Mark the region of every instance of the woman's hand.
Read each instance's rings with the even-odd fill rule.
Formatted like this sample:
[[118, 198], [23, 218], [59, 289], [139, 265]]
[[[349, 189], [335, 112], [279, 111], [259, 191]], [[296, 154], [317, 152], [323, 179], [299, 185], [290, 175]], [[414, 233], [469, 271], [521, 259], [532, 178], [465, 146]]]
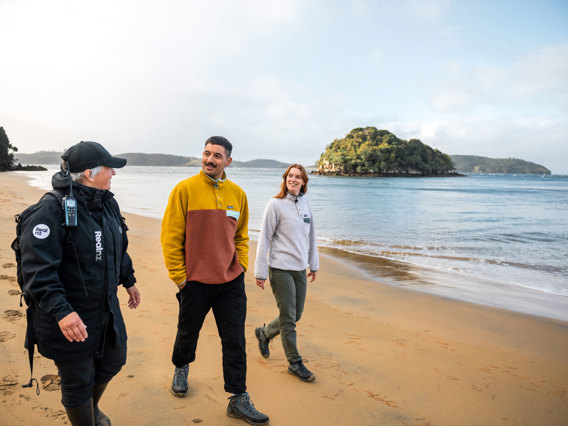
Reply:
[[75, 341], [78, 342], [83, 342], [87, 339], [88, 335], [86, 330], [87, 326], [83, 322], [77, 312], [72, 312], [66, 316], [59, 321], [58, 324], [62, 332], [68, 341], [71, 342]]
[[256, 279], [256, 282], [257, 286], [264, 290], [264, 285], [266, 281], [267, 280], [261, 279]]
[[309, 282], [314, 282], [316, 279], [317, 271], [312, 271], [306, 275], [308, 276], [306, 277], [311, 277], [311, 281]]
[[129, 295], [128, 306], [129, 308], [134, 309], [138, 307], [140, 303], [140, 293], [136, 287], [135, 285], [133, 286], [126, 289], [126, 290]]

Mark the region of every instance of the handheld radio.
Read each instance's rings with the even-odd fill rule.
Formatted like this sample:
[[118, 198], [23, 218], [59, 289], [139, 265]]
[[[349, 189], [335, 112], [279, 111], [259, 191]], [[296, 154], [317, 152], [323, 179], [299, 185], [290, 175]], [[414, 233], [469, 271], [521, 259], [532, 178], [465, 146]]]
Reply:
[[67, 227], [77, 227], [77, 202], [73, 195], [72, 181], [69, 163], [66, 161], [67, 173], [69, 178], [70, 194], [62, 198], [62, 208], [64, 213], [65, 223], [64, 225]]

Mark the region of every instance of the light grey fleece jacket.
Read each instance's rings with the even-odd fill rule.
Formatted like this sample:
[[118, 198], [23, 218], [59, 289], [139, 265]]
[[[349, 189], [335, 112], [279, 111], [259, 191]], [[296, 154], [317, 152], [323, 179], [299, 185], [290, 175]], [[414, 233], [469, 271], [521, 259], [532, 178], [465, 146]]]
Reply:
[[256, 259], [254, 269], [254, 276], [258, 279], [268, 279], [268, 266], [279, 269], [293, 271], [301, 271], [309, 267], [310, 271], [317, 271], [319, 267], [319, 258], [316, 243], [315, 230], [311, 207], [308, 198], [302, 195], [296, 197], [288, 193], [283, 199], [273, 198], [268, 202], [264, 212], [260, 235], [257, 247]]

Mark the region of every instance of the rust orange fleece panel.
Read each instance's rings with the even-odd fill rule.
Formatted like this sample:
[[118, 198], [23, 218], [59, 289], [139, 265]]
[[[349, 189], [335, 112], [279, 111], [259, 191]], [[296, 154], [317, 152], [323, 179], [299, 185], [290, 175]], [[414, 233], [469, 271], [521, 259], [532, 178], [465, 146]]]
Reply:
[[197, 281], [203, 283], [216, 284], [229, 282], [236, 278], [244, 270], [238, 261], [238, 257], [234, 244], [234, 238], [237, 227], [237, 220], [227, 215], [225, 210], [188, 210], [185, 248], [186, 258], [186, 272], [188, 281]]
[[193, 176], [177, 184], [170, 195], [162, 223], [161, 239], [165, 262], [171, 279], [178, 285], [186, 280], [214, 284], [218, 284], [230, 281], [248, 268], [248, 205], [246, 195], [239, 186], [228, 180], [213, 181], [201, 171], [198, 175]]

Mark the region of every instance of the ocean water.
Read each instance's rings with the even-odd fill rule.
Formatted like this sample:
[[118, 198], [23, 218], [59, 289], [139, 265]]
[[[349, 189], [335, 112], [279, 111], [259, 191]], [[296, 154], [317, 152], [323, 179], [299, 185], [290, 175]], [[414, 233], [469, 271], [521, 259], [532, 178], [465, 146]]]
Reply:
[[[470, 175], [466, 177], [444, 178], [358, 178], [310, 176], [308, 195], [312, 204], [319, 246], [364, 269], [382, 281], [459, 299], [568, 321], [568, 176], [490, 175]], [[123, 210], [156, 218], [162, 217], [170, 191], [177, 182], [198, 172], [199, 168], [129, 166], [120, 170], [113, 180], [112, 188]], [[282, 170], [264, 169], [228, 168], [227, 173], [229, 178], [241, 186], [247, 193], [250, 213], [250, 237], [257, 238], [265, 204], [280, 188]], [[50, 190], [50, 179], [58, 166], [48, 166], [49, 172], [20, 172], [32, 177], [34, 186]]]

